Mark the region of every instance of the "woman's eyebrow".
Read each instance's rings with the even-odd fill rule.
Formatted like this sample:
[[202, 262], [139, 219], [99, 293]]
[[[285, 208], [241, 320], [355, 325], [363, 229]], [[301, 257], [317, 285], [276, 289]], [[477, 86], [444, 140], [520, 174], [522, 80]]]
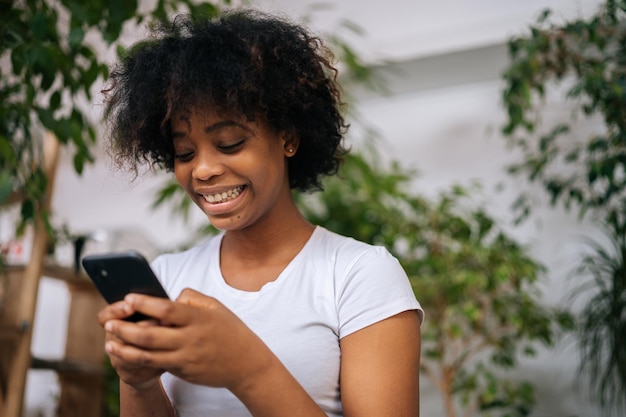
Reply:
[[[205, 127], [204, 130], [205, 133], [208, 133], [228, 127], [236, 127], [252, 133], [254, 131], [250, 127], [233, 120], [223, 120]], [[173, 139], [178, 139], [186, 137], [186, 132], [180, 131], [172, 131], [171, 135]]]
[[240, 128], [249, 132], [253, 131], [247, 126], [233, 120], [222, 120], [224, 121], [220, 121], [208, 126], [204, 129], [205, 133], [209, 133], [226, 127], [236, 127]]

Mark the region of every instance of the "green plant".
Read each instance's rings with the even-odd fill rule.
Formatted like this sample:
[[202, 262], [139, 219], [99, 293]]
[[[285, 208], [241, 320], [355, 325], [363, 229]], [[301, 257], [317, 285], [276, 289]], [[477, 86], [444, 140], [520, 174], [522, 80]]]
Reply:
[[311, 221], [343, 234], [372, 243], [386, 246], [400, 259], [427, 314], [427, 319], [422, 328], [423, 347], [422, 372], [440, 391], [447, 417], [481, 415], [528, 416], [534, 403], [534, 391], [530, 382], [509, 380], [505, 371], [516, 367], [520, 355], [534, 355], [536, 342], [551, 347], [559, 329], [571, 329], [572, 319], [566, 312], [541, 306], [538, 300], [538, 291], [535, 285], [544, 268], [528, 256], [525, 248], [515, 242], [498, 228], [494, 220], [481, 208], [471, 207], [469, 191], [456, 186], [432, 201], [408, 192], [413, 174], [394, 163], [387, 171], [369, 161], [379, 159], [354, 153], [349, 155], [338, 178], [329, 178], [325, 183], [325, 193], [299, 196], [301, 209]]
[[[562, 204], [567, 210], [576, 210], [581, 217], [585, 215], [608, 230], [617, 248], [621, 247], [626, 229], [626, 98], [626, 0], [607, 0], [593, 17], [558, 24], [552, 22], [550, 12], [546, 10], [527, 36], [513, 38], [509, 43], [511, 62], [504, 76], [505, 86], [502, 98], [509, 117], [503, 131], [514, 148], [522, 154], [521, 162], [510, 167], [512, 173], [526, 176], [530, 181], [541, 184], [550, 197], [552, 205]], [[605, 338], [598, 335], [621, 335], [626, 324], [626, 280], [619, 249], [614, 256], [596, 244], [592, 244], [576, 272], [582, 283], [576, 294], [590, 297], [581, 315], [580, 331], [582, 359], [580, 369], [590, 371], [592, 388], [607, 414], [626, 409], [626, 365], [622, 347], [615, 345], [610, 337]], [[545, 96], [557, 86], [567, 86], [566, 100], [575, 107], [571, 120], [549, 127], [541, 126], [539, 116]], [[601, 122], [602, 130], [581, 138], [573, 127], [575, 119], [589, 120], [593, 117]], [[533, 210], [531, 201], [522, 194], [515, 205], [522, 220]], [[593, 276], [592, 285], [584, 279], [586, 274]], [[589, 314], [596, 319], [590, 321]]]
[[624, 401], [626, 394], [626, 384], [624, 380], [626, 373], [626, 350], [623, 345], [626, 338], [626, 269], [626, 233], [615, 234], [608, 229], [607, 236], [613, 247], [607, 248], [596, 240], [586, 240], [590, 253], [585, 255], [575, 274], [576, 278], [588, 277], [577, 289], [577, 292], [591, 295], [581, 312], [581, 340], [580, 344], [582, 368], [589, 371], [592, 385], [599, 396], [601, 404], [606, 406], [617, 415], [623, 415], [626, 408]]
[[[626, 106], [626, 30], [624, 13], [626, 6], [625, 0], [608, 0], [596, 15], [588, 20], [577, 20], [559, 25], [550, 22], [550, 11], [544, 12], [537, 24], [530, 29], [530, 35], [514, 38], [509, 41], [509, 51], [511, 62], [504, 75], [503, 103], [509, 115], [503, 131], [515, 149], [522, 152], [521, 162], [510, 167], [512, 173], [526, 175], [529, 180], [539, 182], [550, 195], [552, 203], [562, 202], [567, 208], [576, 207], [582, 215], [588, 212], [613, 226], [623, 227], [626, 217], [626, 174]], [[571, 120], [543, 130], [539, 129], [542, 99], [557, 83], [567, 86], [566, 96], [575, 109]], [[577, 137], [571, 125], [577, 117], [587, 118], [597, 115], [603, 122], [605, 130], [585, 138]], [[518, 202], [524, 216], [530, 211], [529, 202], [522, 197]], [[571, 168], [566, 170], [554, 169], [560, 166]]]

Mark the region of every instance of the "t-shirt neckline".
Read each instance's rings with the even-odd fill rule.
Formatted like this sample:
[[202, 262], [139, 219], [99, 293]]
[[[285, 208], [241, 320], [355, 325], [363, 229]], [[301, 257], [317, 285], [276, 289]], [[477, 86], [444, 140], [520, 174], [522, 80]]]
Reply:
[[221, 272], [220, 250], [224, 232], [217, 236], [216, 243], [213, 247], [215, 257], [218, 261], [211, 265], [211, 273], [218, 278], [216, 280], [221, 290], [239, 299], [248, 300], [252, 300], [258, 298], [263, 294], [278, 286], [289, 276], [289, 272], [299, 263], [300, 259], [304, 257], [309, 248], [317, 238], [316, 237], [322, 230], [321, 226], [316, 226], [306, 242], [300, 250], [281, 272], [275, 280], [266, 283], [257, 291], [249, 291], [236, 288], [227, 283]]

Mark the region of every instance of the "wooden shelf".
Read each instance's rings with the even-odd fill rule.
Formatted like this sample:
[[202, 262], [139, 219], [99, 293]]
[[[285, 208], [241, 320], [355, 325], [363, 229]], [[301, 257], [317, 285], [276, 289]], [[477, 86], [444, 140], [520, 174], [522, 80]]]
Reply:
[[[94, 287], [91, 281], [81, 270], [78, 274], [74, 268], [59, 265], [47, 262], [44, 262], [42, 269], [42, 276], [62, 281], [72, 285], [81, 286]], [[25, 269], [26, 265], [6, 265], [6, 273], [22, 273]]]
[[[65, 283], [68, 289], [70, 300], [65, 351], [64, 358], [53, 360], [33, 357], [29, 348], [26, 353], [26, 368], [18, 372], [25, 372], [29, 369], [46, 369], [55, 371], [59, 377], [61, 392], [58, 408], [59, 417], [98, 416], [103, 387], [104, 369], [104, 332], [97, 322], [97, 313], [104, 305], [104, 301], [90, 280], [82, 273], [78, 274], [71, 268], [47, 264], [42, 269], [42, 275]], [[2, 401], [7, 407], [15, 401], [8, 401], [15, 371], [15, 358], [25, 340], [31, 336], [34, 316], [30, 321], [22, 307], [22, 298], [24, 290], [26, 266], [12, 265], [6, 269], [2, 279], [6, 279], [6, 300], [0, 312], [0, 389], [4, 390]], [[20, 414], [1, 413], [2, 416], [19, 417]]]
[[96, 365], [91, 363], [73, 360], [53, 360], [34, 357], [33, 356], [31, 364], [31, 369], [48, 370], [53, 370], [61, 374], [79, 373], [82, 374], [91, 374], [97, 376], [102, 376], [104, 372], [102, 365]]
[[78, 273], [73, 268], [51, 264], [44, 264], [43, 271], [42, 275], [47, 277], [64, 281], [69, 284], [83, 286], [94, 287], [91, 281], [82, 271]]
[[[8, 266], [0, 275], [0, 280], [5, 280], [2, 287], [3, 303], [0, 308], [0, 417], [21, 417], [28, 369], [52, 369], [58, 374], [61, 391], [57, 412], [58, 417], [98, 417], [101, 412], [101, 400], [103, 392], [104, 364], [104, 332], [97, 322], [96, 314], [104, 305], [104, 301], [91, 282], [84, 274], [78, 273], [72, 268], [49, 264], [45, 262], [48, 239], [40, 211], [34, 223], [30, 259], [26, 265]], [[67, 285], [70, 300], [65, 351], [64, 357], [58, 361], [32, 357], [31, 345], [40, 279], [43, 276], [62, 281]], [[46, 195], [39, 207], [43, 210], [49, 209], [54, 185], [55, 173], [59, 150], [58, 140], [51, 134], [47, 134], [44, 141], [43, 161], [42, 165], [48, 180]], [[24, 198], [18, 193], [11, 193], [7, 204], [19, 204]]]

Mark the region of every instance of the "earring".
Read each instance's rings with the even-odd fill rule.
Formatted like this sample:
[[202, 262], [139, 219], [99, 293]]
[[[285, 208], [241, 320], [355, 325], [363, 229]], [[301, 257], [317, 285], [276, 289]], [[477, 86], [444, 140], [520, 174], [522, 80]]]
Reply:
[[294, 152], [293, 148], [289, 148], [287, 151], [287, 152], [292, 153]]

